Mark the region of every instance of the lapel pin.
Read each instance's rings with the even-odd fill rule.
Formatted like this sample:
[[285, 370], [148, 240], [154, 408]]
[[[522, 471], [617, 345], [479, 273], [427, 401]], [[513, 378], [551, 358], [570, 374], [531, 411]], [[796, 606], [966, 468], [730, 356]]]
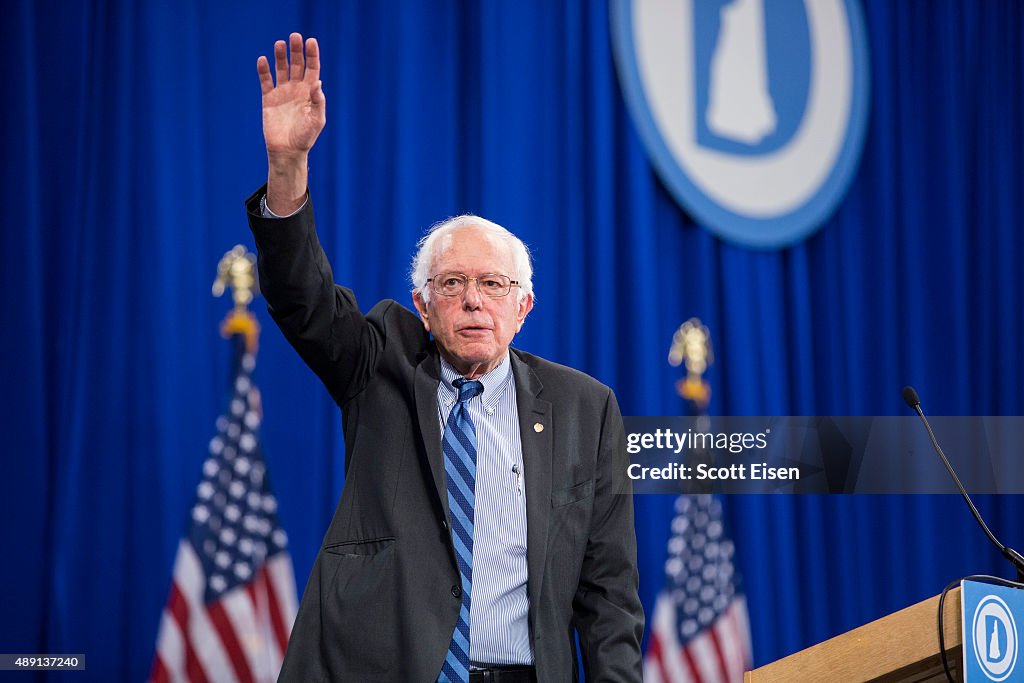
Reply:
[[534, 428], [535, 432], [539, 433], [543, 431], [544, 430], [544, 426], [543, 424], [538, 422], [534, 424]]

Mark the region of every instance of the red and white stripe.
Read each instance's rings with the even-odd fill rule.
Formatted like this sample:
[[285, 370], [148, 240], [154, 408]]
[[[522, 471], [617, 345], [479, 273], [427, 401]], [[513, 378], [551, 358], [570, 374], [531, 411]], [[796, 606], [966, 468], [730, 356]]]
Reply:
[[170, 594], [162, 616], [153, 666], [149, 679], [153, 683], [271, 683], [277, 679], [297, 606], [291, 562], [286, 553], [280, 553], [267, 562], [250, 582], [231, 591], [209, 606], [203, 602], [205, 582], [201, 564], [190, 542], [182, 539], [176, 557]]
[[713, 624], [692, 638], [684, 648], [680, 643], [677, 628], [676, 608], [670, 596], [663, 594], [657, 598], [652, 623], [652, 629], [644, 661], [644, 680], [648, 683], [742, 683], [744, 671], [752, 664], [751, 649], [745, 602], [742, 596], [737, 596]]

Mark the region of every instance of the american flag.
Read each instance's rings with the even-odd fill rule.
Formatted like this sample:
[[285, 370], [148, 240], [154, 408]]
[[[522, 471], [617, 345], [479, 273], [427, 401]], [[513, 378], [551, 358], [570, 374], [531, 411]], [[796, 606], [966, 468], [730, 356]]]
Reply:
[[191, 513], [189, 529], [179, 543], [168, 600], [162, 614], [155, 656], [149, 678], [150, 682], [253, 682], [276, 681], [297, 609], [295, 582], [285, 534], [277, 519], [277, 502], [270, 490], [258, 436], [261, 417], [259, 393], [251, 378], [256, 358], [243, 350], [240, 336], [235, 338], [240, 348], [228, 412], [217, 419], [217, 434], [211, 441]]
[[737, 590], [737, 578], [733, 563], [734, 545], [725, 533], [722, 517], [721, 502], [711, 494], [677, 496], [666, 565], [666, 585], [656, 600], [652, 628], [644, 660], [644, 680], [648, 683], [739, 683], [752, 661], [749, 628], [745, 599]]

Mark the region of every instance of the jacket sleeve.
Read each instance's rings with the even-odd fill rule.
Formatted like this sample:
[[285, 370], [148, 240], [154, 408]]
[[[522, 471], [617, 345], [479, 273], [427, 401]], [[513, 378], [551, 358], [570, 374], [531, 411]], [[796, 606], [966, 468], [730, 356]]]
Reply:
[[579, 581], [573, 604], [575, 623], [581, 646], [586, 681], [642, 682], [642, 657], [640, 647], [644, 624], [644, 616], [638, 593], [637, 557], [631, 484], [625, 474], [628, 462], [622, 417], [614, 394], [609, 390], [603, 418], [592, 521]]
[[266, 191], [265, 185], [246, 200], [249, 224], [257, 247], [260, 291], [266, 299], [269, 313], [290, 343], [308, 365], [320, 378], [338, 405], [344, 405], [365, 387], [375, 368], [384, 342], [383, 330], [360, 312], [355, 296], [350, 289], [335, 285], [332, 270], [316, 234], [311, 199], [297, 213], [285, 218], [264, 218], [260, 202]]

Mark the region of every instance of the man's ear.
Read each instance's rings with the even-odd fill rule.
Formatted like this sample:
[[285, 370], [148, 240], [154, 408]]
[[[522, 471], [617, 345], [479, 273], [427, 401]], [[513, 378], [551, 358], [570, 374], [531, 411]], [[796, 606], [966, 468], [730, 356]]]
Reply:
[[430, 328], [428, 307], [420, 292], [415, 289], [412, 293], [412, 297], [414, 305], [420, 316], [425, 329], [429, 334]]
[[516, 333], [520, 331], [526, 317], [533, 307], [533, 296], [532, 293], [527, 295], [521, 300], [518, 303]]

